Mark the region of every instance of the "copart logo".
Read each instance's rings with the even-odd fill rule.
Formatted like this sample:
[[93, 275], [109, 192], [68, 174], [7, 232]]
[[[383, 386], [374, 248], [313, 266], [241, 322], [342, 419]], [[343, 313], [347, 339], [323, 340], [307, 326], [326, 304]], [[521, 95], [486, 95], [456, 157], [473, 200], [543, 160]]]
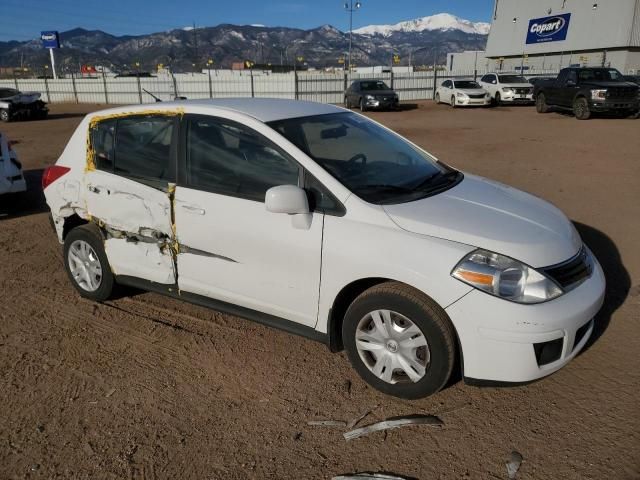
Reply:
[[568, 32], [571, 14], [567, 13], [552, 16], [533, 19], [529, 21], [527, 32], [526, 43], [531, 44], [560, 41], [565, 40]]
[[41, 35], [41, 39], [45, 41], [54, 41], [58, 38], [57, 37], [54, 33], [46, 33], [48, 34], [43, 34]]
[[554, 17], [548, 19], [541, 23], [533, 23], [530, 28], [530, 33], [536, 34], [542, 37], [550, 36], [560, 31], [564, 28], [566, 21], [561, 17]]

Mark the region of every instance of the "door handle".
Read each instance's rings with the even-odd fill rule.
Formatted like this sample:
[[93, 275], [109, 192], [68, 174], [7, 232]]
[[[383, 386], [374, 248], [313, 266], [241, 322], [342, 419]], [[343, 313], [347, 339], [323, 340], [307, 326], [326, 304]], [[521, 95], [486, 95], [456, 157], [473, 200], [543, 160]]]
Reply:
[[191, 205], [183, 205], [180, 207], [189, 213], [194, 214], [203, 215], [206, 213], [205, 210], [199, 207]]

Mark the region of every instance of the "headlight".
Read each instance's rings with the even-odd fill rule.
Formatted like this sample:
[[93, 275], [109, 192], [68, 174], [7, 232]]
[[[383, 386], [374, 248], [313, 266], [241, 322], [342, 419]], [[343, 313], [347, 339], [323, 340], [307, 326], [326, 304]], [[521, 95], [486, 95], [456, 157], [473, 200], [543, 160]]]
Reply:
[[514, 89], [509, 87], [504, 87], [503, 86], [502, 91], [508, 93], [513, 93], [514, 91]]
[[606, 98], [607, 90], [605, 89], [594, 89], [592, 90], [591, 91], [591, 95], [592, 99], [597, 100], [605, 100]]
[[487, 92], [485, 95], [485, 98], [490, 98], [491, 97], [490, 93]]
[[461, 92], [456, 92], [456, 96], [459, 98], [465, 98], [468, 96], [465, 93]]
[[495, 296], [519, 303], [528, 304], [541, 303], [557, 297], [564, 293], [560, 287], [547, 277], [536, 270], [518, 261], [505, 256], [488, 251], [479, 249], [469, 254], [459, 262], [452, 272], [453, 277], [478, 289]]
[[365, 99], [368, 100], [374, 100], [374, 97], [371, 95], [365, 95]]

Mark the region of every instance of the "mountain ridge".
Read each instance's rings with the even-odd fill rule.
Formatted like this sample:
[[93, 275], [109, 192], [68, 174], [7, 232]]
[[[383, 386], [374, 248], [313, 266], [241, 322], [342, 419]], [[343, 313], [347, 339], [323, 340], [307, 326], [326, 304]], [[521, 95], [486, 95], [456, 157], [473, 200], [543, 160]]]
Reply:
[[[57, 64], [62, 72], [78, 71], [80, 64], [111, 66], [120, 71], [135, 68], [154, 71], [158, 64], [169, 65], [175, 72], [205, 69], [209, 59], [213, 59], [215, 68], [230, 68], [233, 63], [249, 60], [259, 64], [291, 64], [300, 57], [306, 66], [320, 68], [341, 66], [349, 47], [349, 34], [328, 23], [311, 29], [254, 25], [221, 24], [213, 27], [181, 28], [148, 34], [116, 36], [100, 30], [91, 30], [79, 27], [60, 33], [62, 48], [56, 51]], [[434, 60], [440, 63], [444, 61], [447, 52], [484, 49], [487, 37], [480, 25], [448, 14], [440, 14], [398, 23], [399, 27], [385, 29], [383, 33], [358, 33], [359, 29], [353, 33], [352, 63], [358, 66], [389, 64], [393, 53], [398, 53], [404, 66], [411, 57], [413, 65], [432, 64]], [[39, 38], [20, 42], [0, 42], [0, 66], [26, 65], [42, 74], [49, 53], [41, 46]]]

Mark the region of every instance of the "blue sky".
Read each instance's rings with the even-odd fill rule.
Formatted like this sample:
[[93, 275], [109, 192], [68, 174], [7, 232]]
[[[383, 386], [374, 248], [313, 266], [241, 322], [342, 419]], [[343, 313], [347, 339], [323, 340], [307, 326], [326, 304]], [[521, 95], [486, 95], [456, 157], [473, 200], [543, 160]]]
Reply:
[[[180, 0], [2, 0], [2, 16], [5, 20], [0, 31], [0, 41], [29, 39], [39, 36], [40, 30], [57, 30], [62, 31], [81, 26], [88, 29], [99, 29], [116, 35], [149, 33], [187, 26], [195, 21], [197, 26], [211, 26], [223, 23], [246, 24], [264, 24], [268, 26], [285, 26], [301, 28], [311, 28], [329, 23], [343, 30], [348, 30], [348, 17], [344, 10], [344, 0]], [[392, 23], [442, 12], [446, 12], [474, 21], [489, 21], [494, 0], [361, 0], [363, 5], [354, 17], [354, 28], [371, 24]]]

